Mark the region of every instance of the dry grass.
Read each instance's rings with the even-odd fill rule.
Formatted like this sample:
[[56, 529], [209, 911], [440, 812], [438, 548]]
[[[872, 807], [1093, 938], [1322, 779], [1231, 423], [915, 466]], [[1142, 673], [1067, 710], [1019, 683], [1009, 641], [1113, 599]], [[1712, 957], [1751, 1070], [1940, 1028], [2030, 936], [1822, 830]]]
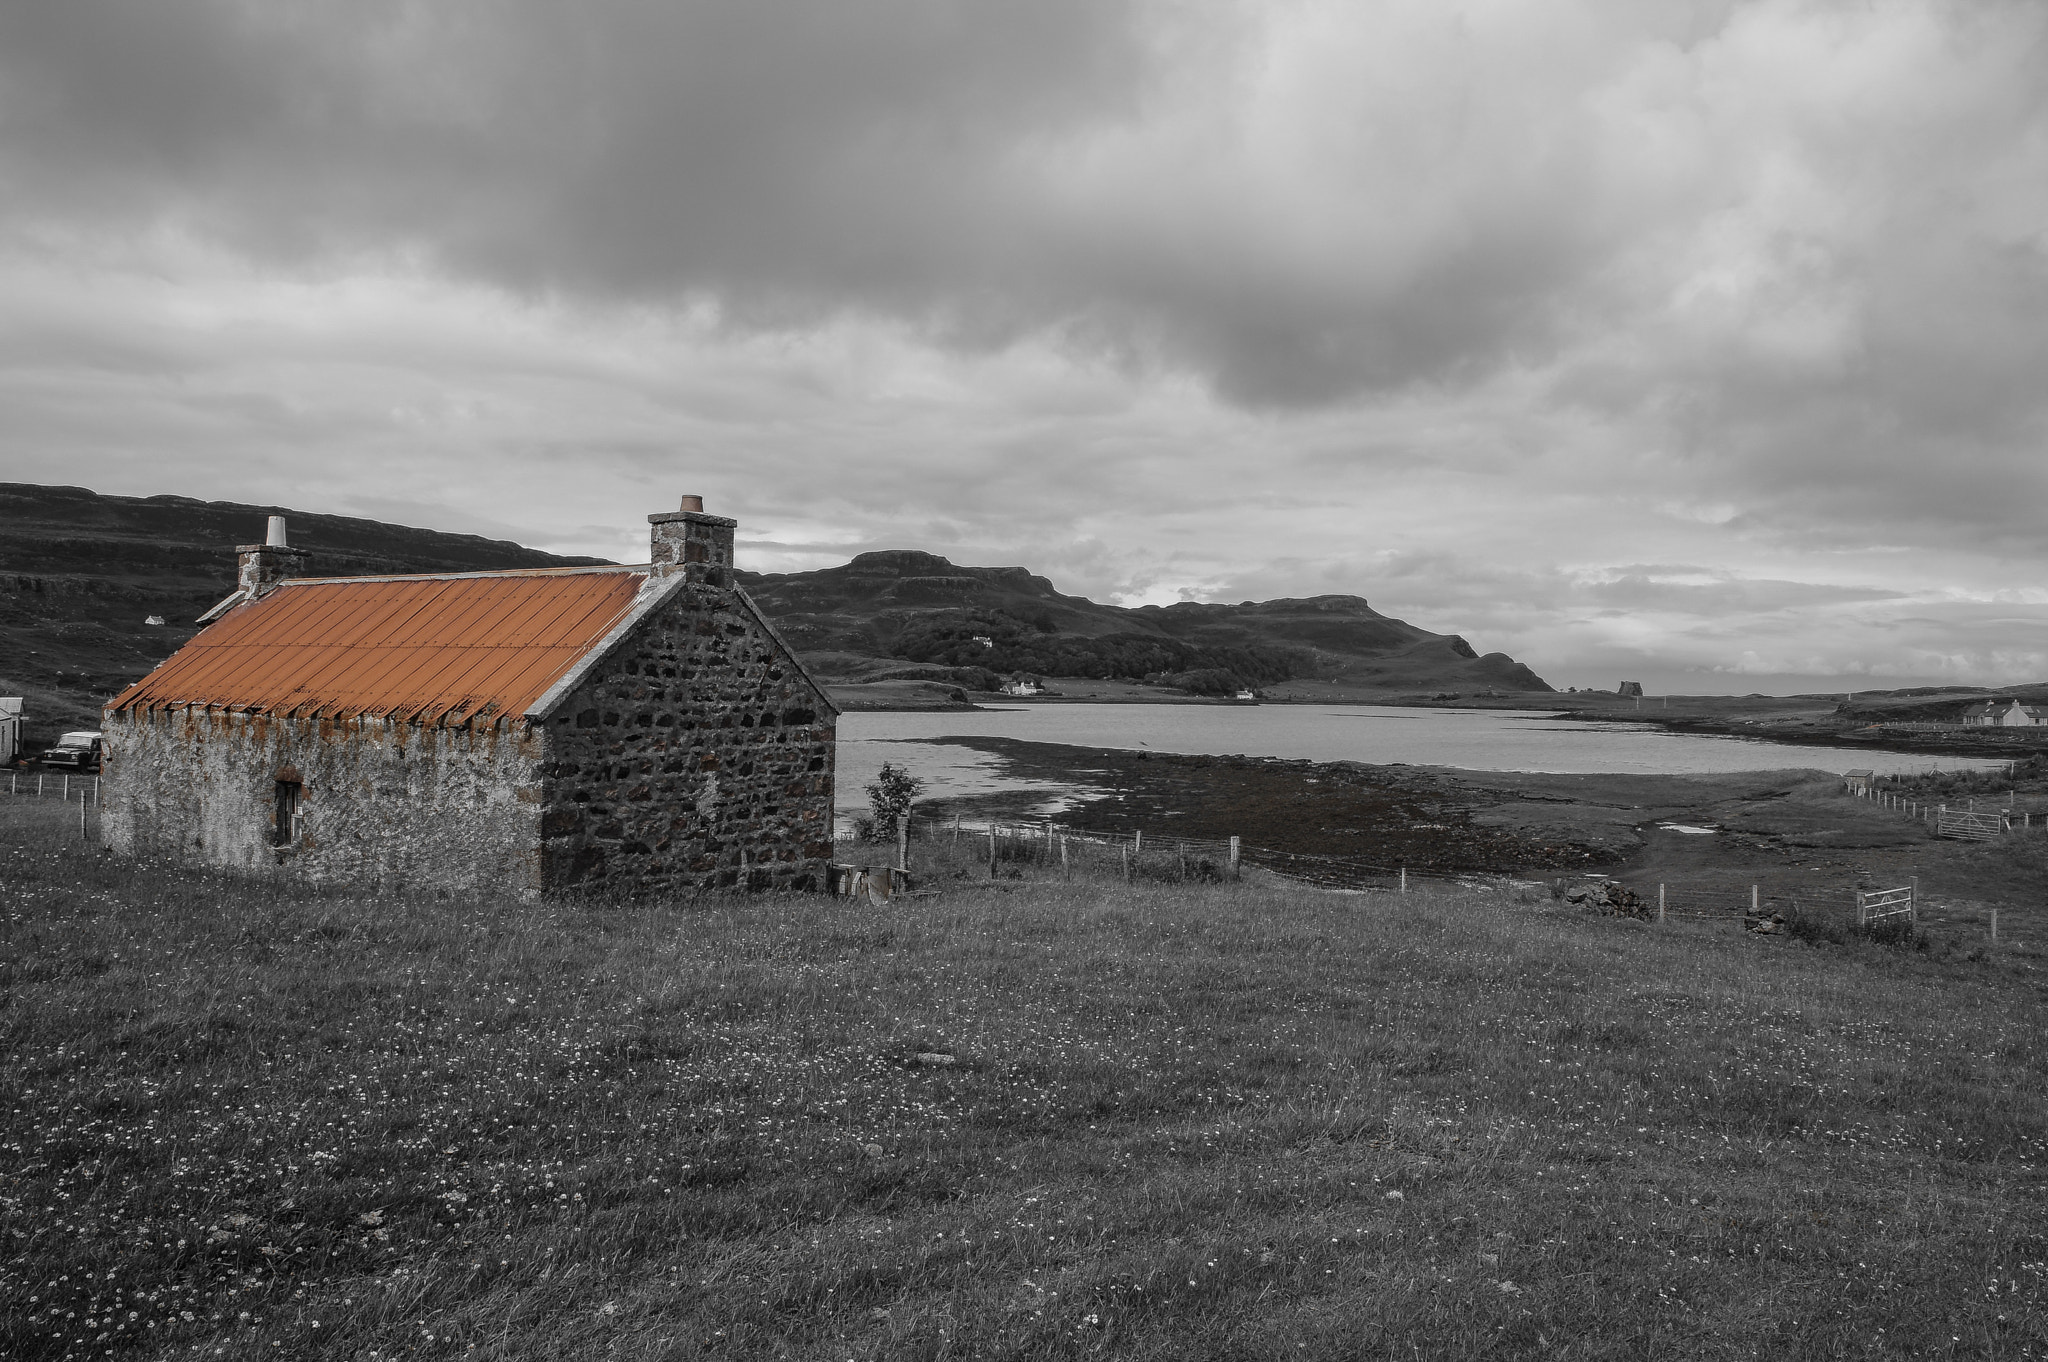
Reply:
[[884, 909], [799, 897], [631, 906], [292, 895], [182, 871], [117, 863], [65, 839], [59, 809], [0, 803], [5, 1136], [0, 1145], [0, 1355], [195, 1357], [1615, 1357], [2048, 1356], [2048, 1141], [2040, 955], [1901, 952], [1563, 916], [1551, 903], [1496, 895], [1331, 896], [1275, 887], [961, 882], [939, 899]]

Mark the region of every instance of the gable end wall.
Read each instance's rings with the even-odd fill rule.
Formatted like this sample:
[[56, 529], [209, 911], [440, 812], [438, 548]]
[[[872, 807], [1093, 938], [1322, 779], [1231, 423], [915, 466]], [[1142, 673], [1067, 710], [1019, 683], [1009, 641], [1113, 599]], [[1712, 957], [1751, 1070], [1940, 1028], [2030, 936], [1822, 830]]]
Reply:
[[690, 582], [666, 597], [538, 719], [543, 733], [541, 875], [544, 888], [632, 892], [726, 888], [825, 889], [832, 849], [835, 711], [763, 622], [728, 590]]

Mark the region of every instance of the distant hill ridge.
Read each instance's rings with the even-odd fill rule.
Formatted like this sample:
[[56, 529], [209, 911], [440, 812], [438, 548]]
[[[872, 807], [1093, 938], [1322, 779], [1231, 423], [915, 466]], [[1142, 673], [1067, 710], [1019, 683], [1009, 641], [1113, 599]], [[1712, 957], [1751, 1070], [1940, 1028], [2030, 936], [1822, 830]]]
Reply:
[[738, 574], [743, 584], [792, 642], [829, 675], [852, 679], [918, 674], [902, 662], [933, 668], [1156, 680], [1205, 693], [1305, 678], [1367, 688], [1439, 687], [1549, 692], [1544, 680], [1503, 653], [1480, 655], [1460, 636], [1436, 634], [1374, 611], [1362, 596], [1334, 595], [1236, 604], [1189, 603], [1131, 608], [1105, 605], [1059, 592], [1049, 580], [1022, 567], [968, 568], [926, 551], [894, 550], [860, 554], [843, 566], [789, 574]]
[[[861, 553], [845, 565], [803, 573], [737, 575], [791, 641], [827, 677], [853, 681], [897, 673], [988, 678], [1013, 672], [1146, 678], [1209, 692], [1303, 676], [1355, 686], [1549, 691], [1540, 677], [1501, 653], [1480, 656], [1459, 636], [1434, 634], [1371, 610], [1363, 597], [1332, 596], [1231, 605], [1109, 606], [1059, 592], [1048, 579], [1022, 567], [968, 568], [922, 550]], [[77, 487], [0, 483], [0, 694], [24, 694], [36, 729], [91, 723], [102, 700], [143, 674], [194, 634], [196, 617], [233, 588], [233, 545], [259, 538], [267, 515], [287, 515], [292, 543], [308, 551], [315, 576], [471, 571], [589, 565], [605, 560], [549, 554], [510, 542], [286, 508], [174, 496], [116, 497]]]

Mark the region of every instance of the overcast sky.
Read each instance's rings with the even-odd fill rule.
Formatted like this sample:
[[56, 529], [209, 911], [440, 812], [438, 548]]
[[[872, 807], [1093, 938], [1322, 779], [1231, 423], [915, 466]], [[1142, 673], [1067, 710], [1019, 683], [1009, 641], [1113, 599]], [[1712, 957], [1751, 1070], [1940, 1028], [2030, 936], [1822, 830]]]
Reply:
[[692, 491], [741, 521], [741, 565], [765, 571], [827, 566], [869, 548], [922, 547], [970, 564], [1025, 564], [1069, 591], [1126, 603], [1340, 593], [1528, 662], [1554, 683], [1736, 692], [2048, 677], [2048, 4], [1618, 0], [1186, 3], [1116, 0], [349, 1], [0, 2], [0, 479], [257, 501], [507, 537], [552, 550], [645, 559], [645, 515]]

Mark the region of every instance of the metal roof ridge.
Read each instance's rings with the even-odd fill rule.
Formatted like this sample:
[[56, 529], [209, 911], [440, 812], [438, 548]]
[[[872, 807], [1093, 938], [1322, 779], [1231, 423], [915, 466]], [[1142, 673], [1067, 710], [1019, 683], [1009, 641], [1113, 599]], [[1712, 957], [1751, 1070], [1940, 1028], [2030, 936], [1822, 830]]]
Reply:
[[599, 574], [628, 574], [647, 575], [651, 570], [651, 564], [615, 564], [556, 568], [491, 570], [465, 573], [381, 574], [346, 577], [311, 577], [286, 579], [276, 584], [273, 590], [281, 590], [285, 588], [323, 585], [413, 581], [455, 580], [516, 577], [540, 577]]

